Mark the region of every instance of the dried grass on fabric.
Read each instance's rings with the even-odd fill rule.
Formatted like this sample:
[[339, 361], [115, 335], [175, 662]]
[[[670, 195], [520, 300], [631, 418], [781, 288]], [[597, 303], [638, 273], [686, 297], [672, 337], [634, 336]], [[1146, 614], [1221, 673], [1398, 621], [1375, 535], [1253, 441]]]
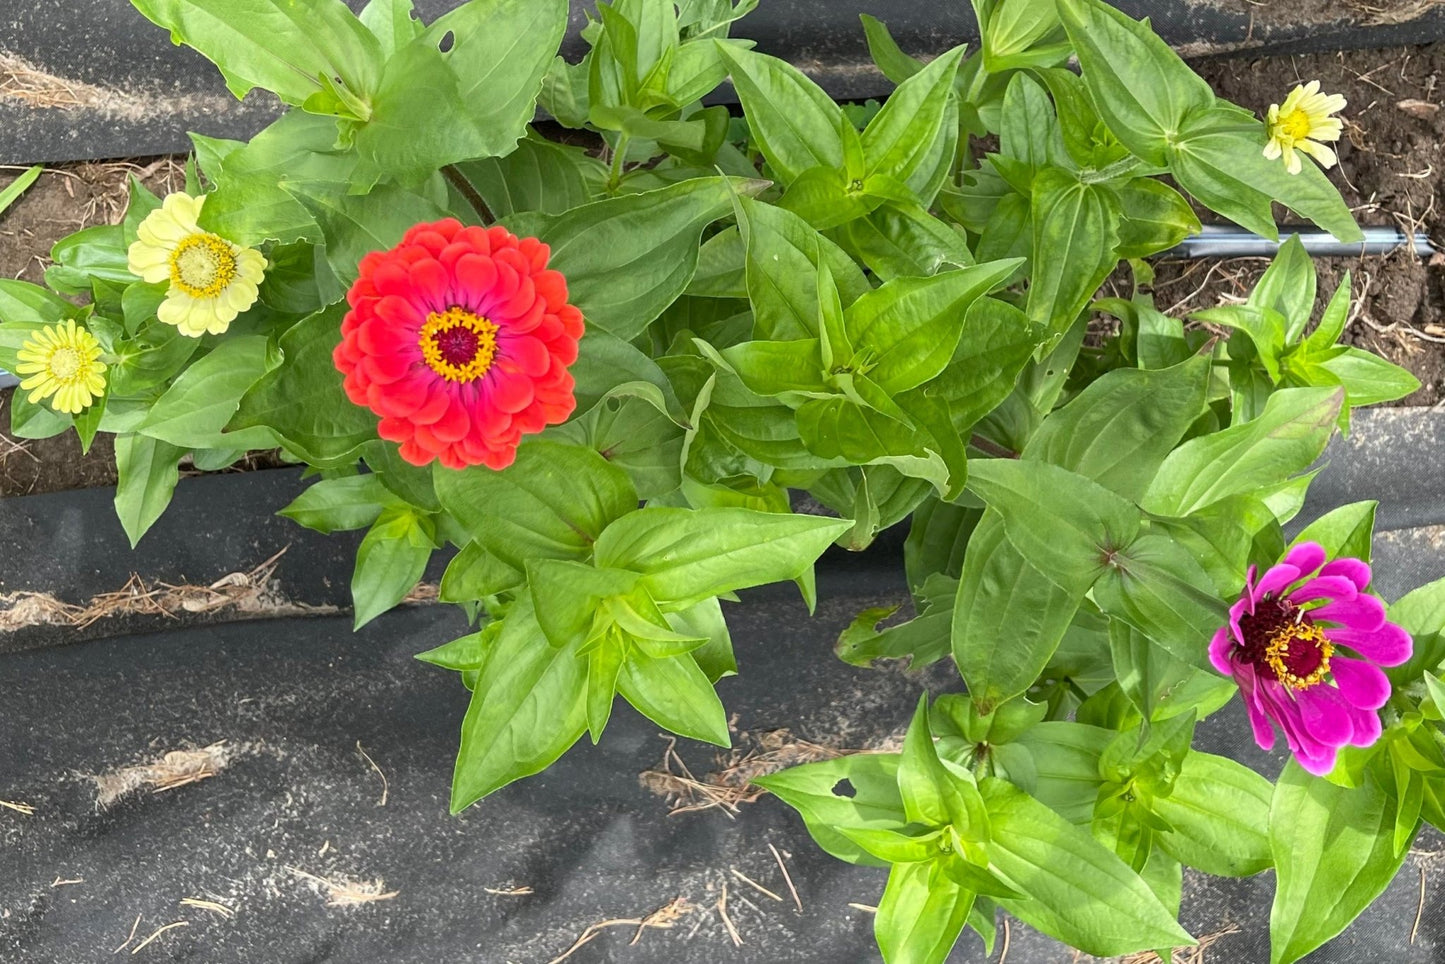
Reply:
[[670, 737], [658, 768], [643, 772], [638, 779], [645, 788], [669, 801], [672, 815], [718, 808], [731, 816], [737, 813], [740, 805], [753, 802], [766, 793], [762, 788], [752, 784], [752, 780], [795, 765], [829, 759], [859, 751], [835, 748], [796, 738], [785, 728], [755, 735], [739, 733], [739, 741], [752, 743], [747, 749], [736, 748], [715, 758], [718, 768], [699, 780], [676, 752], [676, 740]]
[[224, 740], [203, 748], [169, 751], [158, 761], [120, 768], [109, 773], [92, 776], [97, 790], [96, 807], [101, 810], [106, 809], [122, 798], [142, 789], [149, 789], [156, 794], [213, 777], [223, 770], [233, 758], [234, 751]]

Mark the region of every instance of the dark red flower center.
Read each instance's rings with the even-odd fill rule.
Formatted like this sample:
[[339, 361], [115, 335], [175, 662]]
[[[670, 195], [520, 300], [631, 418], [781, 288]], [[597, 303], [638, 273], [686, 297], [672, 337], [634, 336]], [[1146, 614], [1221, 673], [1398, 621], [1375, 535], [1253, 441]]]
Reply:
[[1244, 614], [1239, 621], [1241, 637], [1237, 658], [1254, 666], [1259, 674], [1295, 689], [1304, 689], [1322, 682], [1328, 670], [1333, 647], [1323, 630], [1314, 623], [1308, 613], [1286, 600], [1267, 598], [1258, 603], [1254, 614]]
[[479, 339], [477, 333], [468, 328], [459, 326], [440, 332], [436, 337], [437, 351], [445, 362], [460, 368], [469, 364], [475, 357], [479, 348]]
[[496, 354], [498, 326], [488, 320], [460, 307], [452, 307], [443, 312], [430, 314], [419, 335], [419, 344], [425, 361], [434, 371], [448, 381], [464, 383], [483, 377], [489, 369]]

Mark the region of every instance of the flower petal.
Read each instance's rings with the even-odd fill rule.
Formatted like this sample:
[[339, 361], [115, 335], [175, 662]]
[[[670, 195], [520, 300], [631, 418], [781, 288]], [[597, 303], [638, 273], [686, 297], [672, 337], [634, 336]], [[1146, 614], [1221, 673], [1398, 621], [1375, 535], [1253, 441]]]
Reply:
[[1330, 659], [1330, 669], [1340, 694], [1357, 708], [1373, 711], [1383, 706], [1389, 697], [1391, 689], [1388, 679], [1380, 669], [1367, 661], [1336, 655]]
[[1410, 658], [1414, 646], [1410, 635], [1398, 625], [1388, 622], [1376, 630], [1364, 631], [1343, 627], [1327, 629], [1326, 634], [1335, 645], [1347, 647], [1380, 666], [1394, 666], [1402, 664]]

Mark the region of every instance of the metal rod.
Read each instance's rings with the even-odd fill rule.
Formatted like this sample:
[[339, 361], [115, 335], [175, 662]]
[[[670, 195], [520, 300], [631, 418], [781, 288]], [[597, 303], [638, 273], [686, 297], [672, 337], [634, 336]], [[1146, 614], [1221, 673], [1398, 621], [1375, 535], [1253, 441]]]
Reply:
[[1419, 258], [1426, 259], [1437, 253], [1437, 249], [1425, 233], [1417, 233], [1410, 237], [1394, 227], [1371, 227], [1363, 229], [1365, 237], [1364, 242], [1342, 243], [1326, 232], [1314, 230], [1306, 231], [1280, 226], [1281, 241], [1277, 242], [1233, 225], [1212, 225], [1204, 225], [1202, 231], [1159, 255], [1161, 260], [1189, 260], [1209, 258], [1272, 257], [1278, 252], [1281, 242], [1293, 236], [1299, 237], [1307, 253], [1314, 257], [1350, 257], [1387, 255], [1403, 247], [1410, 247]]

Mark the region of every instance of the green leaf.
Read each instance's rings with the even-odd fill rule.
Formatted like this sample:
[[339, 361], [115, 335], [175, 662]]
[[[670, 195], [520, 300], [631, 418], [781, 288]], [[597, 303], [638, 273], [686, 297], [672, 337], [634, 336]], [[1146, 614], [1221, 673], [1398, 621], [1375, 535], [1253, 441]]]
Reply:
[[1274, 259], [1260, 278], [1250, 295], [1248, 304], [1254, 307], [1274, 310], [1285, 318], [1288, 325], [1284, 340], [1291, 344], [1298, 341], [1313, 314], [1317, 283], [1316, 270], [1298, 235], [1291, 235], [1280, 246]]
[[[1060, 137], [1059, 124], [1054, 107], [1043, 87], [1026, 72], [1013, 74], [1005, 91], [999, 136], [1001, 158], [994, 158], [995, 165], [1020, 193], [1029, 195], [1036, 173], [1048, 167], [1057, 155], [1056, 144]], [[1010, 172], [1019, 169], [1025, 175], [1019, 179]]]
[[844, 162], [842, 143], [838, 132], [843, 121], [841, 110], [825, 92], [793, 66], [777, 58], [719, 43], [718, 48], [725, 61], [747, 118], [751, 136], [772, 170], [785, 186], [793, 183], [803, 172], [816, 167], [842, 169]]
[[1117, 258], [1140, 258], [1152, 256], [1173, 247], [1202, 229], [1199, 220], [1186, 199], [1170, 186], [1152, 178], [1134, 178], [1120, 186], [1118, 194], [1122, 219], [1118, 229], [1118, 243], [1114, 252]]
[[844, 311], [844, 327], [869, 378], [890, 396], [924, 384], [937, 376], [952, 359], [963, 334], [968, 308], [979, 298], [1008, 279], [1022, 262], [1015, 260], [986, 263], [925, 278], [900, 278], [864, 295]]
[[358, 16], [361, 22], [377, 37], [384, 58], [389, 58], [400, 48], [420, 34], [423, 26], [414, 14], [412, 0], [369, 0]]
[[[175, 43], [189, 45], [217, 64], [225, 78], [228, 89], [239, 99], [255, 86], [273, 91], [285, 102], [299, 107], [324, 91], [335, 77], [354, 98], [364, 98], [373, 91], [382, 52], [377, 38], [338, 0], [315, 0], [304, 5], [263, 0], [131, 0], [141, 13], [158, 25], [169, 30]], [[316, 107], [323, 114], [340, 112]]]
[[1341, 506], [1316, 519], [1302, 530], [1292, 542], [1291, 546], [1306, 542], [1316, 542], [1324, 548], [1328, 558], [1351, 557], [1370, 563], [1373, 532], [1378, 501], [1362, 501]]
[[899, 85], [862, 133], [862, 146], [868, 174], [884, 174], [903, 182], [924, 206], [930, 205], [948, 175], [956, 151], [958, 134], [958, 106], [953, 83], [964, 51], [960, 45], [938, 56], [916, 74]]
[[962, 887], [946, 874], [943, 860], [913, 863], [897, 863], [893, 865], [874, 922], [875, 937], [886, 964], [941, 964], [947, 959], [963, 928], [974, 902], [974, 894]]
[[602, 170], [600, 163], [579, 148], [552, 142], [530, 133], [518, 143], [515, 150], [503, 157], [482, 159], [458, 164], [458, 169], [478, 192], [493, 215], [502, 218], [521, 212], [537, 212], [556, 216], [592, 200], [587, 178], [598, 176]]
[[419, 581], [435, 546], [435, 531], [432, 521], [410, 506], [392, 506], [383, 510], [359, 545], [351, 586], [354, 607], [354, 628], [358, 629], [379, 615], [396, 606]]
[[756, 193], [762, 183], [722, 177], [696, 178], [648, 192], [600, 200], [542, 220], [536, 235], [552, 247], [549, 267], [563, 273], [568, 283], [570, 301], [582, 310], [587, 322], [627, 341], [635, 337], [687, 288], [697, 264], [700, 234], [705, 226], [731, 212], [734, 193]]
[[805, 572], [832, 541], [852, 526], [848, 521], [734, 508], [692, 510], [657, 507], [630, 513], [608, 526], [597, 540], [594, 553], [599, 567], [631, 569], [644, 575], [643, 584], [654, 598], [676, 609], [727, 592], [778, 581], [795, 579]]
[[860, 19], [864, 28], [866, 41], [873, 61], [888, 80], [896, 84], [900, 84], [923, 69], [923, 63], [903, 52], [892, 37], [884, 23], [867, 14], [861, 14]]
[[987, 510], [968, 542], [952, 620], [952, 652], [960, 673], [979, 705], [993, 706], [1025, 692], [1037, 681], [1063, 637], [1082, 596], [1060, 588], [1034, 566], [1006, 539], [1003, 518], [996, 509]]
[[635, 653], [626, 658], [617, 680], [618, 690], [637, 710], [659, 725], [680, 735], [725, 747], [731, 746], [725, 710], [711, 683], [690, 654], [658, 659]]
[[746, 247], [746, 287], [754, 312], [754, 338], [762, 339], [817, 337], [820, 313], [818, 291], [819, 266], [826, 265], [843, 303], [848, 306], [871, 289], [861, 270], [848, 255], [794, 213], [747, 197], [738, 201], [739, 224]]
[[1325, 370], [1344, 386], [1348, 406], [1354, 407], [1398, 400], [1418, 390], [1421, 383], [1411, 372], [1367, 350], [1348, 346], [1334, 355], [1319, 361], [1310, 360], [1311, 367]]
[[943, 372], [928, 385], [926, 391], [947, 402], [956, 429], [963, 433], [994, 409], [1012, 392], [1014, 384], [1044, 337], [1044, 329], [1029, 322], [1024, 312], [1005, 302], [991, 297], [983, 297], [974, 302], [966, 314], [963, 333], [953, 357]]
[[2, 213], [34, 183], [43, 171], [43, 165], [34, 165], [15, 177], [0, 193], [0, 213]]
[[555, 430], [556, 437], [589, 447], [626, 472], [643, 500], [655, 499], [674, 491], [682, 484], [681, 459], [684, 433], [669, 417], [658, 411], [655, 406], [640, 398], [625, 398], [618, 402], [599, 405], [582, 417], [573, 419]]
[[[47, 284], [58, 290], [64, 288], [75, 294], [83, 294], [89, 291], [92, 278], [123, 286], [132, 283], [136, 277], [128, 269], [123, 231], [120, 225], [99, 225], [80, 230], [61, 239], [51, 248], [51, 258], [57, 265], [46, 272]], [[53, 272], [63, 272], [63, 277], [70, 279], [64, 286], [54, 284]]]
[[640, 398], [681, 426], [687, 425], [686, 415], [672, 385], [655, 361], [633, 345], [598, 327], [585, 332], [578, 346], [578, 356], [569, 369], [575, 380], [576, 416], [582, 416], [607, 399], [630, 397]]
[[530, 596], [523, 594], [506, 617], [475, 686], [461, 732], [461, 743], [453, 779], [451, 809], [454, 814], [506, 784], [547, 768], [586, 731], [586, 662], [578, 657], [575, 647], [554, 648], [546, 643], [536, 620]]
[[951, 266], [960, 267], [973, 264], [974, 260], [963, 235], [952, 226], [933, 216], [919, 205], [887, 202], [866, 216], [849, 222], [844, 228], [847, 246], [881, 279], [887, 281], [906, 276], [929, 277]]
[[378, 517], [386, 506], [396, 501], [396, 497], [387, 489], [378, 475], [369, 473], [334, 479], [326, 479], [313, 484], [277, 514], [287, 517], [310, 529], [326, 534], [338, 531], [369, 527]]
[[[279, 361], [265, 336], [250, 335], [224, 339], [212, 351], [187, 368], [155, 403], [136, 431], [183, 448], [207, 448], [221, 446], [231, 439], [222, 439], [221, 433], [237, 409], [244, 394]], [[262, 448], [267, 444], [267, 434], [250, 433]]]
[[308, 193], [309, 186], [299, 184], [293, 192], [311, 214], [325, 239], [325, 255], [327, 263], [343, 284], [350, 285], [358, 275], [360, 261], [369, 252], [386, 250], [396, 245], [407, 231], [419, 222], [436, 220], [449, 216], [445, 210], [423, 196], [395, 185], [378, 185], [366, 194]]
[[518, 581], [517, 570], [498, 559], [475, 542], [467, 542], [447, 566], [439, 588], [439, 598], [444, 602], [467, 603], [482, 600], [516, 586]]
[[1344, 243], [1362, 240], [1364, 236], [1329, 178], [1314, 164], [1305, 165], [1297, 176], [1288, 174], [1281, 160], [1267, 160], [1262, 154], [1267, 139], [1263, 123], [1241, 118], [1236, 111], [1218, 108], [1193, 115], [1178, 141], [1171, 146], [1167, 163], [1180, 185], [1202, 203], [1248, 229], [1271, 239], [1279, 237], [1270, 201], [1277, 201], [1312, 221]]
[[116, 436], [115, 445], [118, 478], [114, 502], [118, 517], [133, 548], [167, 507], [179, 478], [178, 463], [186, 450], [143, 435], [122, 434]]
[[1322, 453], [1335, 427], [1344, 396], [1342, 389], [1301, 388], [1274, 392], [1257, 419], [1187, 441], [1166, 458], [1141, 504], [1150, 512], [1181, 517], [1232, 494], [1247, 494], [1305, 470]]
[[897, 754], [847, 754], [831, 760], [791, 767], [753, 780], [754, 784], [764, 788], [795, 809], [805, 820], [809, 833], [824, 851], [841, 860], [856, 864], [879, 866], [884, 864], [837, 830], [837, 827], [899, 829], [907, 823], [897, 781], [899, 758]]
[[1117, 734], [1113, 730], [1071, 721], [1044, 721], [1027, 730], [1016, 739], [1016, 744], [1028, 750], [1035, 768], [1036, 780], [1031, 795], [1073, 824], [1089, 826], [1100, 784], [1099, 763], [1102, 754]]
[[1049, 167], [1034, 178], [1031, 211], [1033, 228], [1032, 267], [1027, 310], [1030, 318], [1060, 334], [1071, 325], [1118, 262], [1115, 252], [1120, 211], [1117, 197], [1105, 186], [1084, 183], [1066, 171]]
[[990, 869], [1027, 896], [1022, 900], [1002, 898], [998, 902], [1018, 919], [1086, 952], [1103, 957], [1162, 947], [1182, 947], [1195, 943], [1137, 874], [1089, 835], [1005, 780], [989, 778], [979, 785], [990, 816], [992, 835], [989, 845]]
[[866, 609], [840, 635], [835, 648], [836, 656], [851, 665], [870, 666], [877, 660], [908, 658], [910, 669], [917, 670], [949, 655], [951, 625], [958, 580], [934, 573], [924, 584], [920, 591], [925, 600], [917, 617], [879, 631], [877, 625], [897, 611], [898, 606]]
[[[459, 471], [436, 466], [434, 474], [436, 493], [443, 507], [478, 544], [521, 574], [530, 559], [584, 559], [612, 520], [636, 514], [637, 495], [625, 473], [588, 448], [534, 438], [519, 446], [514, 464], [499, 472], [478, 466]], [[598, 561], [603, 567], [617, 567]]]
[[1188, 112], [1207, 108], [1215, 102], [1208, 84], [1197, 75], [1149, 27], [1097, 0], [1058, 0], [1059, 15], [1078, 56], [1083, 75], [1101, 117], [1115, 136], [1133, 153], [1153, 164], [1163, 163], [1166, 149], [1178, 136]]
[[1002, 515], [1009, 542], [1038, 570], [1073, 597], [1080, 597], [1108, 569], [1114, 556], [1133, 542], [1140, 525], [1140, 513], [1131, 503], [1084, 477], [1052, 465], [1006, 459], [972, 460], [968, 487]]
[[1268, 780], [1232, 759], [1191, 750], [1184, 758], [1170, 794], [1154, 798], [1150, 811], [1173, 828], [1156, 837], [1165, 851], [1182, 862], [1216, 876], [1250, 876], [1273, 866], [1268, 833], [1273, 788]]
[[1292, 760], [1287, 763], [1274, 792], [1269, 821], [1270, 837], [1278, 881], [1271, 917], [1271, 964], [1291, 964], [1340, 933], [1383, 892], [1400, 868], [1408, 848], [1394, 848], [1394, 813], [1386, 794], [1372, 779], [1351, 790], [1312, 776]]
[[1025, 447], [1022, 457], [1054, 463], [1086, 477], [1135, 502], [1143, 496], [1163, 462], [1204, 409], [1210, 373], [1209, 358], [1196, 356], [1178, 365], [1161, 370], [1117, 369], [1100, 376], [1064, 407], [1049, 415]]
[[285, 447], [311, 463], [342, 462], [355, 457], [361, 447], [375, 438], [376, 415], [349, 402], [342, 385], [342, 377], [333, 364], [332, 353], [341, 340], [340, 323], [347, 306], [343, 303], [318, 312], [289, 329], [279, 340], [283, 363], [269, 371], [246, 392], [228, 428], [233, 431], [261, 426], [273, 431]]
[[1227, 606], [1214, 594], [1208, 578], [1190, 553], [1166, 533], [1151, 528], [1116, 553], [1094, 587], [1094, 598], [1102, 611], [1124, 620], [1152, 639], [1182, 663], [1207, 668], [1207, 642], [1213, 632], [1227, 620]]

